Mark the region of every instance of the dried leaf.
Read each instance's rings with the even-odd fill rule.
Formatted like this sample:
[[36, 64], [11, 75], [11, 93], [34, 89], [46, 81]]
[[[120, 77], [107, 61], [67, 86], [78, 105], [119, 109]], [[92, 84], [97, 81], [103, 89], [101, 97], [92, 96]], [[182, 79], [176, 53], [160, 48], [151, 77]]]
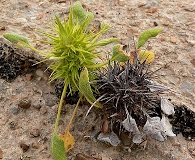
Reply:
[[136, 134], [139, 134], [140, 132], [137, 126], [135, 119], [131, 117], [131, 116], [128, 111], [126, 107], [125, 108], [125, 109], [127, 117], [122, 123], [122, 124], [127, 131], [132, 132]]
[[172, 125], [170, 123], [168, 118], [163, 115], [161, 121], [162, 125], [164, 129], [164, 134], [168, 136], [177, 136], [173, 133], [172, 129]]
[[154, 59], [155, 55], [154, 52], [153, 52], [146, 50], [142, 50], [139, 52], [138, 59], [139, 60], [141, 64], [145, 62], [145, 64], [147, 64], [151, 63]]
[[129, 61], [130, 59], [131, 64], [134, 64], [135, 61], [136, 63], [139, 52], [139, 50], [134, 50], [136, 51], [131, 51], [129, 57]]
[[160, 120], [160, 117], [148, 117], [148, 118], [145, 125], [144, 126], [143, 131], [146, 135], [155, 139], [159, 141], [164, 141], [165, 139], [165, 137], [163, 135], [163, 127]]
[[114, 132], [109, 132], [111, 133], [103, 134], [105, 133], [100, 133], [97, 138], [100, 142], [101, 141], [109, 143], [113, 146], [117, 146], [117, 145], [121, 143], [119, 142], [121, 142], [119, 138]]
[[143, 139], [145, 136], [145, 134], [143, 134], [139, 133], [141, 134], [136, 134], [134, 135], [132, 141], [134, 142], [132, 143], [139, 144], [141, 143], [145, 140]]
[[74, 138], [69, 131], [69, 129], [68, 127], [63, 135], [61, 133], [59, 136], [64, 142], [65, 151], [67, 152], [71, 150], [74, 146], [75, 142]]
[[170, 115], [175, 113], [174, 109], [174, 105], [169, 102], [169, 101], [162, 97], [161, 98], [161, 109], [165, 114]]
[[170, 89], [168, 87], [157, 82], [150, 80], [146, 80], [150, 83], [147, 85], [151, 92], [155, 92], [160, 90], [161, 91], [165, 91]]

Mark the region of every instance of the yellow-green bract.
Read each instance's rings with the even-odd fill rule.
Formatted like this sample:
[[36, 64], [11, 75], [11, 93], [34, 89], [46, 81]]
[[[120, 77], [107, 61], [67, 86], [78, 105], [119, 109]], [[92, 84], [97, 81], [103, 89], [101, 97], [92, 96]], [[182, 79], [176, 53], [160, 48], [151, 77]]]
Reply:
[[137, 48], [138, 49], [144, 45], [147, 41], [149, 38], [157, 36], [162, 30], [162, 28], [157, 27], [155, 28], [149, 29], [141, 33], [138, 39]]
[[102, 103], [96, 102], [96, 98], [94, 97], [93, 92], [89, 83], [89, 78], [88, 69], [85, 67], [82, 71], [80, 75], [79, 84], [79, 88], [80, 92], [84, 95], [88, 102], [92, 104], [95, 102], [94, 106], [99, 107], [97, 108], [101, 108], [104, 107], [100, 104]]

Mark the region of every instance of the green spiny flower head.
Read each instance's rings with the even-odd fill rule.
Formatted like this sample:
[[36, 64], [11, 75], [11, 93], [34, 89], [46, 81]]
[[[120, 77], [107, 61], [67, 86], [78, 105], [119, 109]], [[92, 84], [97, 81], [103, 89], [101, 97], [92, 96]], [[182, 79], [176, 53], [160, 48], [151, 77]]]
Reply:
[[[40, 32], [51, 40], [44, 42], [51, 45], [51, 52], [45, 55], [47, 60], [52, 60], [50, 67], [53, 71], [51, 75], [51, 80], [59, 79], [60, 78], [65, 80], [65, 83], [69, 84], [69, 88], [72, 89], [76, 87], [78, 90], [78, 83], [81, 71], [83, 67], [89, 68], [87, 69], [92, 70], [98, 67], [103, 66], [101, 64], [97, 64], [94, 60], [98, 58], [97, 47], [106, 45], [113, 42], [117, 40], [116, 38], [112, 38], [106, 39], [100, 41], [98, 40], [102, 33], [106, 32], [109, 28], [107, 24], [102, 23], [100, 31], [97, 34], [89, 30], [88, 27], [90, 23], [94, 18], [93, 13], [86, 13], [79, 2], [77, 1], [70, 10], [69, 18], [63, 22], [56, 16], [52, 26], [53, 34], [49, 34], [44, 32]], [[77, 14], [82, 12], [81, 17]], [[94, 77], [90, 75], [89, 77]]]

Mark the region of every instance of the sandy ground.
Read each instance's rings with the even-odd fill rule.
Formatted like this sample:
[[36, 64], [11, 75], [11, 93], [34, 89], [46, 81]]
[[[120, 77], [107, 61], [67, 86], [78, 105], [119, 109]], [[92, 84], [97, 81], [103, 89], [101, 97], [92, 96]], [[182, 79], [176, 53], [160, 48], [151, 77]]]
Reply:
[[[135, 35], [135, 40], [141, 31], [153, 27], [157, 25], [162, 27], [163, 31], [157, 38], [153, 39], [146, 45], [148, 49], [153, 50], [156, 54], [156, 59], [152, 67], [152, 71], [166, 64], [168, 66], [156, 74], [160, 75], [154, 80], [171, 88], [175, 92], [171, 92], [164, 96], [171, 99], [173, 103], [178, 105], [183, 104], [195, 112], [195, 51], [194, 47], [195, 43], [195, 2], [192, 0], [179, 1], [181, 0], [162, 0], [156, 1], [148, 0], [120, 0], [116, 1], [108, 0], [94, 0], [88, 1], [83, 0], [86, 9], [93, 12], [96, 18], [94, 26], [98, 25], [100, 21], [105, 21], [109, 23], [111, 28], [104, 37], [119, 37], [121, 44], [126, 45], [130, 44], [130, 50], [133, 49], [133, 38]], [[54, 93], [54, 85], [48, 83], [49, 76], [44, 71], [43, 66], [33, 72], [24, 76], [19, 76], [12, 84], [0, 79], [0, 156], [3, 150], [3, 160], [33, 159], [38, 160], [45, 159], [52, 160], [49, 149], [49, 143], [56, 115], [58, 99]], [[89, 115], [88, 120], [84, 122], [83, 117], [89, 107], [84, 105], [80, 107], [71, 131], [76, 138], [76, 143], [75, 147], [68, 155], [69, 159], [74, 159], [75, 155], [79, 153], [84, 153], [103, 160], [112, 160], [147, 159], [153, 160], [162, 159], [189, 160], [194, 158], [195, 152], [195, 141], [187, 141], [180, 135], [175, 138], [169, 138], [166, 142], [160, 143], [149, 139], [146, 147], [141, 147], [132, 151], [128, 147], [120, 146], [115, 148], [99, 142], [95, 143], [93, 140], [83, 137], [95, 134], [89, 128], [98, 128], [97, 122], [99, 117], [95, 113]], [[0, 8], [1, 12], [0, 19], [0, 35], [8, 32], [17, 33], [30, 38], [33, 44], [40, 49], [45, 49], [45, 47], [35, 40], [42, 38], [34, 30], [49, 30], [47, 27], [53, 17], [54, 12], [61, 17], [68, 14], [70, 2], [66, 0], [31, 0], [27, 1], [23, 0], [0, 0]], [[61, 121], [59, 131], [63, 131], [72, 112], [74, 106], [67, 104], [64, 108], [64, 113], [61, 117]], [[27, 109], [18, 109], [18, 102], [26, 97], [30, 100], [31, 106]], [[111, 52], [112, 45], [105, 48], [108, 53]], [[22, 152], [25, 148], [24, 143], [30, 147], [26, 152]]]

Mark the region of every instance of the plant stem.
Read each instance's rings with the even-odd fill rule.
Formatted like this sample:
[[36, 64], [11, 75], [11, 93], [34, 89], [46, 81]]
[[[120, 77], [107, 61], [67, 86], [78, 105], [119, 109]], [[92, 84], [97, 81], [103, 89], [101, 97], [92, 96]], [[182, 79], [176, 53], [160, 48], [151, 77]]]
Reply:
[[81, 96], [77, 102], [76, 106], [75, 107], [70, 120], [67, 126], [68, 131], [69, 129], [75, 115], [81, 100], [83, 96]]
[[54, 129], [54, 132], [57, 132], [58, 125], [60, 117], [61, 111], [63, 104], [64, 98], [65, 98], [68, 85], [69, 84], [65, 83], [65, 86], [64, 86], [60, 101], [59, 105], [58, 110], [57, 116]]

